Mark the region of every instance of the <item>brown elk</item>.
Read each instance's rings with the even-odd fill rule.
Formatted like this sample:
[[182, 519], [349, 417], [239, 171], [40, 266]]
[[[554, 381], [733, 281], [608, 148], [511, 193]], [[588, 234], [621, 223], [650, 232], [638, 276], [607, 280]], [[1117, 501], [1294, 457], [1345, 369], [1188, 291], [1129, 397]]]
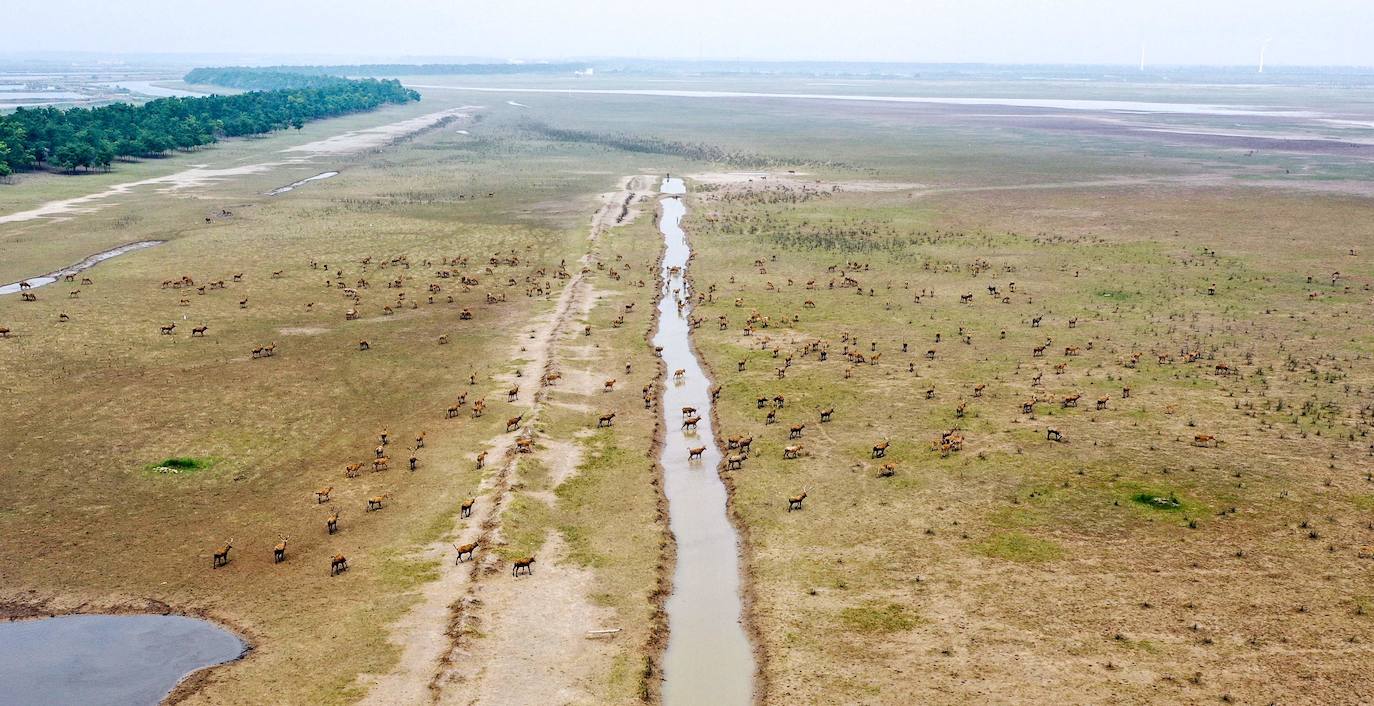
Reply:
[[160, 333], [163, 335], [172, 335], [176, 327], [175, 323], [167, 325], [163, 325], [159, 327]]
[[472, 412], [472, 418], [478, 418], [482, 416], [485, 409], [485, 401], [483, 397], [473, 403]]
[[683, 406], [681, 412], [682, 410], [682, 416], [685, 417], [693, 415], [697, 412], [697, 408], [690, 406]]
[[832, 420], [834, 410], [833, 406], [828, 408], [819, 410], [819, 418], [821, 423], [826, 423]]
[[1061, 406], [1062, 408], [1077, 407], [1078, 402], [1082, 396], [1080, 393], [1062, 397]]
[[484, 467], [486, 458], [489, 453], [485, 450], [476, 455], [476, 468], [481, 469]]
[[785, 447], [783, 451], [783, 459], [795, 459], [799, 457], [799, 454], [803, 448], [803, 445], [798, 444], [796, 445], [790, 445]]
[[329, 501], [334, 486], [327, 486], [314, 492], [317, 498], [317, 504]]
[[0, 327], [0, 338], [7, 338], [11, 332], [11, 329], [7, 327]]
[[514, 402], [518, 398], [519, 392], [519, 386], [511, 387], [507, 392], [508, 402]]
[[348, 568], [347, 558], [342, 554], [335, 554], [331, 560], [330, 569], [330, 575], [335, 576], [347, 570]]
[[1104, 395], [1098, 398], [1096, 402], [1096, 410], [1104, 410], [1108, 408], [1109, 396]]
[[1034, 407], [1037, 403], [1039, 399], [1033, 398], [1031, 400], [1021, 402], [1021, 410], [1023, 414], [1030, 414], [1034, 413]]
[[872, 458], [881, 458], [885, 456], [891, 442], [886, 439], [873, 445], [872, 450]]
[[788, 497], [788, 512], [795, 510], [801, 510], [804, 501], [809, 494], [805, 491], [804, 491], [798, 495]]
[[353, 308], [348, 308], [345, 313], [345, 317], [346, 321], [351, 321], [359, 319], [359, 314], [357, 310]]
[[229, 553], [232, 547], [232, 539], [213, 552], [212, 567], [216, 568], [227, 565], [229, 561]]
[[457, 551], [457, 554], [455, 563], [463, 563], [465, 554], [469, 558], [473, 558], [475, 550], [479, 545], [479, 541], [476, 541], [461, 545], [454, 545], [454, 547]]
[[200, 325], [202, 326], [193, 327], [191, 335], [194, 337], [201, 336], [202, 338], [208, 330], [208, 325]]
[[338, 523], [341, 512], [336, 509], [331, 515], [326, 518], [326, 523], [327, 533], [331, 535], [336, 533], [338, 530]]
[[1080, 347], [1075, 346], [1065, 347], [1064, 352], [1064, 356], [1077, 356], [1081, 354], [1081, 350]]
[[529, 556], [514, 560], [512, 567], [512, 576], [518, 576], [522, 568], [527, 575], [532, 575], [532, 566], [536, 559], [534, 556]]
[[702, 455], [706, 449], [705, 445], [697, 447], [692, 447], [688, 449], [689, 454], [688, 461], [701, 459]]
[[1032, 353], [1033, 357], [1043, 357], [1045, 353], [1047, 346], [1037, 346], [1039, 347], [1034, 347]]
[[1211, 445], [1212, 446], [1216, 446], [1220, 443], [1215, 436], [1210, 434], [1196, 434], [1194, 437], [1194, 445], [1204, 447]]
[[726, 459], [726, 470], [737, 470], [742, 468], [742, 464], [745, 458], [742, 454], [731, 454]]
[[896, 468], [896, 464], [891, 462], [881, 465], [877, 477], [882, 478], [886, 478], [895, 476]]
[[347, 478], [353, 478], [357, 477], [363, 465], [362, 463], [350, 463], [345, 468], [345, 474]]
[[373, 471], [383, 471], [389, 469], [389, 457], [384, 456], [373, 460]]
[[273, 551], [274, 563], [279, 563], [284, 561], [286, 557], [286, 548], [289, 537], [284, 537], [274, 546]]
[[972, 393], [973, 397], [981, 397], [986, 387], [986, 384], [981, 383], [974, 386]]
[[460, 518], [466, 518], [471, 516], [474, 507], [477, 499], [475, 497], [471, 497], [461, 503], [460, 510]]
[[444, 345], [448, 343], [450, 338], [445, 334], [438, 337], [438, 345]]
[[603, 384], [603, 392], [612, 392], [617, 381], [616, 379], [607, 379]]
[[701, 421], [701, 417], [694, 415], [682, 421], [681, 429], [685, 431], [688, 430], [696, 430], [698, 423]]
[[358, 341], [358, 351], [366, 351], [370, 350], [370, 344], [366, 339]]
[[1131, 394], [1131, 387], [1127, 386], [1122, 388], [1122, 395], [1123, 399], [1130, 398]]
[[789, 432], [789, 439], [801, 438], [803, 436], [803, 432], [806, 426], [807, 425], [803, 423], [791, 425]]
[[673, 376], [674, 380], [679, 382], [683, 380], [686, 374], [686, 370], [680, 368], [675, 370]]
[[367, 501], [366, 511], [370, 511], [383, 509], [385, 500], [389, 497], [389, 494], [382, 494], [384, 495], [370, 497]]
[[1046, 439], [1052, 441], [1063, 441], [1063, 436], [1061, 432], [1053, 428], [1048, 428], [1046, 431]]
[[534, 442], [533, 438], [527, 437], [516, 438], [516, 453], [529, 453], [533, 452], [533, 446]]
[[505, 429], [508, 432], [512, 431], [522, 423], [523, 414], [507, 419]]

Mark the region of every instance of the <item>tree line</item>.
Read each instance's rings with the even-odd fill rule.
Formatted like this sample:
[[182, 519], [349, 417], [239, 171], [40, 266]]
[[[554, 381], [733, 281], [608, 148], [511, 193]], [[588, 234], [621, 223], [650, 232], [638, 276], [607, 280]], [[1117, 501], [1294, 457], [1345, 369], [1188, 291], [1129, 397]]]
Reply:
[[265, 89], [238, 94], [161, 98], [138, 105], [119, 103], [93, 108], [21, 108], [0, 117], [0, 176], [45, 167], [74, 171], [78, 169], [108, 168], [115, 159], [125, 157], [158, 157], [172, 150], [187, 150], [216, 142], [219, 138], [255, 135], [288, 128], [300, 128], [308, 121], [375, 109], [385, 104], [420, 100], [420, 95], [394, 80], [356, 79], [316, 76], [297, 76], [249, 71], [235, 77], [235, 84], [218, 83], [237, 88]]
[[197, 83], [188, 76], [208, 76], [215, 72], [249, 72], [320, 76], [407, 76], [430, 75], [499, 75], [522, 74], [568, 74], [586, 68], [586, 64], [556, 63], [537, 63], [521, 64], [499, 63], [467, 63], [463, 64], [364, 64], [342, 65], [254, 67], [250, 69], [232, 67], [196, 69], [188, 75], [187, 83]]

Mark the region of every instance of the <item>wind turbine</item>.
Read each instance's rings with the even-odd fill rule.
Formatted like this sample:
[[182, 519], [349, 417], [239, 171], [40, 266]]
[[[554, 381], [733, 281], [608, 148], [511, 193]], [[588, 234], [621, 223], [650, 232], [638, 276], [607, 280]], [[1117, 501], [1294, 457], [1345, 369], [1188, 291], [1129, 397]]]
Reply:
[[1260, 51], [1258, 73], [1263, 73], [1264, 71], [1265, 55], [1267, 47], [1272, 40], [1272, 37], [1267, 37], [1262, 41]]
[[1145, 69], [1145, 59], [1146, 47], [1144, 42], [1141, 42], [1140, 52], [1139, 71], [1143, 72]]

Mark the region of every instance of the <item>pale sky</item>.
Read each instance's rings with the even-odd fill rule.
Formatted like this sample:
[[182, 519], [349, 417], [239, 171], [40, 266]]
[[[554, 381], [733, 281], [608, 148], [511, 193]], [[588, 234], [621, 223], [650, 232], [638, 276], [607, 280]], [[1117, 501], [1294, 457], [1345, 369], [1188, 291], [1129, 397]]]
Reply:
[[1258, 61], [1261, 44], [1269, 37], [1267, 63], [1274, 65], [1374, 65], [1374, 0], [673, 0], [669, 2], [597, 0], [0, 0], [0, 56], [7, 52], [131, 52], [337, 55], [339, 59], [457, 56], [532, 59], [571, 57], [618, 57], [1024, 63], [1137, 63], [1143, 43], [1148, 63], [1252, 65]]

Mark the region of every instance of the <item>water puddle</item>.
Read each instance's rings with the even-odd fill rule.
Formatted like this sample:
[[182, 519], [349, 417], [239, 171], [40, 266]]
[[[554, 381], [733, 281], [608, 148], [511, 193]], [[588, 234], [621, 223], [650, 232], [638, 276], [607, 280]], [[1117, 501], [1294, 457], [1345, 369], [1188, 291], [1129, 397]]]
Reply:
[[4, 703], [19, 706], [45, 704], [122, 705], [159, 703], [184, 677], [200, 669], [237, 659], [245, 654], [247, 647], [236, 635], [204, 620], [168, 615], [75, 615], [0, 624], [0, 682]]
[[327, 179], [337, 176], [340, 173], [336, 171], [327, 171], [292, 183], [288, 185], [277, 188], [265, 193], [268, 196], [274, 196], [286, 193], [311, 182]]
[[[659, 304], [659, 323], [652, 343], [660, 347], [669, 377], [664, 395], [665, 438], [661, 456], [671, 529], [678, 547], [672, 594], [665, 603], [670, 627], [664, 666], [663, 700], [665, 704], [748, 705], [752, 699], [754, 658], [741, 621], [739, 541], [726, 513], [727, 492], [717, 472], [722, 454], [715, 444], [711, 424], [710, 384], [690, 344], [689, 305], [678, 311], [678, 300], [691, 301], [684, 275], [691, 252], [680, 222], [687, 210], [678, 196], [686, 192], [682, 179], [664, 179], [660, 228], [667, 246], [662, 266], [665, 285]], [[681, 431], [684, 407], [693, 407], [700, 418], [696, 431]], [[688, 460], [689, 448], [704, 447], [700, 460]], [[674, 371], [685, 371], [680, 383], [674, 380]]]
[[[137, 241], [136, 242], [120, 246], [88, 257], [73, 265], [45, 275], [18, 282], [0, 286], [0, 295], [15, 294], [23, 289], [38, 288], [53, 283], [69, 275], [75, 275], [94, 266], [99, 263], [126, 253], [160, 245], [166, 242], [161, 240]], [[29, 286], [23, 288], [24, 283]]]

